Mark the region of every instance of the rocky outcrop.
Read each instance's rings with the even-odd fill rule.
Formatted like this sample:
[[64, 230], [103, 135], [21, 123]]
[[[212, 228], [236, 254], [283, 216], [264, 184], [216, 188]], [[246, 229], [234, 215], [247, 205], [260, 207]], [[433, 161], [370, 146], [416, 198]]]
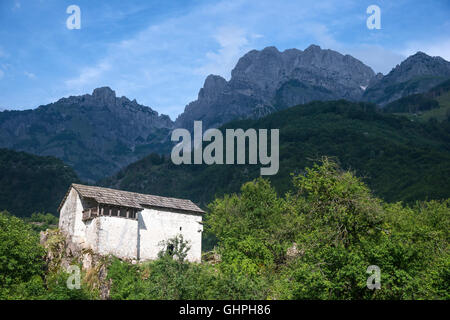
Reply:
[[77, 265], [81, 265], [85, 283], [83, 284], [89, 286], [91, 290], [98, 290], [100, 294], [100, 299], [108, 299], [109, 297], [111, 282], [107, 277], [107, 272], [110, 261], [110, 257], [106, 257], [96, 254], [90, 249], [82, 248], [72, 241], [65, 235], [57, 229], [49, 229], [40, 233], [40, 242], [45, 248], [47, 253], [44, 257], [48, 270], [53, 272], [58, 271], [67, 271], [70, 266]]
[[291, 49], [280, 52], [276, 47], [268, 47], [260, 51], [252, 50], [242, 57], [232, 71], [231, 80], [227, 81], [219, 76], [208, 76], [196, 100], [187, 105], [183, 114], [178, 117], [175, 123], [176, 127], [191, 129], [193, 121], [202, 119], [204, 127], [216, 127], [231, 120], [250, 117], [257, 118], [282, 108], [315, 100], [322, 100], [341, 99], [356, 100], [360, 99], [364, 91], [361, 87], [366, 87], [375, 75], [372, 69], [353, 57], [330, 50], [324, 50], [314, 44], [305, 50]]
[[422, 52], [419, 52], [409, 57], [399, 65], [392, 69], [386, 76], [382, 77], [378, 75], [369, 85], [363, 95], [362, 100], [372, 102], [377, 104], [383, 106], [393, 101], [409, 95], [426, 92], [443, 81], [450, 78], [450, 62], [447, 61], [440, 57], [432, 57]]

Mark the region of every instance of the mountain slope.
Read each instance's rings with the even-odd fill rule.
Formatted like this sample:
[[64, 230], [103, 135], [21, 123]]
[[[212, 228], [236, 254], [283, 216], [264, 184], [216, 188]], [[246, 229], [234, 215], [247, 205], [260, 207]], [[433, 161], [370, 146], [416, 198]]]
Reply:
[[435, 119], [438, 121], [442, 121], [450, 118], [450, 80], [447, 80], [425, 93], [416, 94], [402, 98], [390, 103], [383, 108], [383, 111], [404, 115], [413, 120], [426, 121], [430, 119]]
[[95, 89], [91, 95], [75, 96], [64, 98], [52, 104], [41, 106], [34, 110], [18, 111], [4, 111], [0, 113], [0, 146], [16, 150], [29, 152], [38, 155], [49, 155], [57, 157], [73, 167], [78, 174], [83, 180], [92, 181], [110, 175], [124, 166], [136, 160], [153, 151], [165, 151], [168, 132], [174, 125], [168, 116], [161, 115], [149, 108], [138, 104], [135, 100], [131, 101], [125, 97], [118, 98], [109, 87]]
[[422, 52], [419, 52], [409, 57], [399, 65], [392, 69], [388, 74], [377, 81], [373, 81], [365, 91], [362, 100], [378, 104], [383, 106], [393, 101], [409, 95], [425, 92], [442, 82], [450, 78], [450, 63], [440, 57], [431, 57]]
[[7, 210], [11, 213], [17, 216], [29, 216], [34, 212], [48, 212], [56, 214], [57, 207], [72, 182], [78, 182], [79, 180], [75, 172], [60, 160], [52, 157], [42, 157], [20, 152], [4, 149], [0, 149], [0, 211]]
[[232, 72], [231, 80], [227, 81], [219, 76], [210, 75], [206, 79], [203, 87], [200, 91], [197, 99], [186, 106], [185, 111], [176, 119], [175, 126], [191, 129], [195, 120], [202, 120], [205, 127], [217, 127], [231, 120], [249, 118], [257, 118], [268, 114], [282, 107], [286, 107], [315, 100], [322, 100], [341, 99], [356, 100], [360, 99], [363, 93], [363, 89], [375, 75], [372, 69], [353, 57], [330, 50], [323, 50], [318, 46], [312, 45], [303, 51], [296, 49], [291, 49], [280, 52], [274, 47], [268, 47], [260, 51], [254, 49], [241, 57]]
[[[290, 189], [290, 173], [302, 173], [304, 168], [323, 156], [336, 156], [344, 168], [353, 170], [369, 184], [376, 194], [389, 201], [446, 198], [450, 196], [450, 124], [446, 121], [439, 123], [420, 123], [412, 122], [404, 117], [399, 117], [379, 112], [374, 105], [341, 101], [315, 102], [290, 108], [277, 112], [258, 120], [235, 121], [225, 125], [220, 129], [233, 128], [278, 128], [280, 132], [280, 168], [278, 174], [268, 177], [280, 193]], [[114, 176], [101, 182], [102, 185], [133, 191], [169, 196], [189, 198], [204, 206], [217, 195], [238, 191], [242, 183], [260, 175], [260, 165], [174, 165], [170, 159], [152, 155], [132, 164]]]

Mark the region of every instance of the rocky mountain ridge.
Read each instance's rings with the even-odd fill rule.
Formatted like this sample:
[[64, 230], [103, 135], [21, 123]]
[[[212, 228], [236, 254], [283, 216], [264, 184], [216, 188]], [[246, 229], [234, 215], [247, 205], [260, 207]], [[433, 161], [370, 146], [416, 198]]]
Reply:
[[367, 87], [375, 74], [371, 68], [349, 55], [344, 55], [332, 50], [324, 50], [314, 44], [304, 50], [290, 49], [280, 52], [276, 47], [268, 47], [260, 51], [253, 50], [244, 55], [238, 62], [233, 70], [229, 82], [217, 75], [211, 75], [207, 77], [197, 99], [186, 106], [185, 110], [175, 121], [175, 127], [191, 128], [193, 120], [203, 120], [205, 127], [216, 127], [231, 120], [242, 118], [257, 118], [268, 114], [278, 109], [315, 100], [322, 100], [345, 99], [354, 101], [360, 99], [364, 92], [363, 87]]
[[450, 78], [450, 62], [447, 61], [440, 57], [432, 57], [420, 51], [409, 57], [390, 71], [387, 75], [374, 80], [365, 91], [361, 100], [372, 102], [377, 104], [383, 106], [391, 102], [406, 96], [426, 92], [435, 86]]
[[165, 152], [168, 147], [165, 143], [169, 132], [173, 127], [173, 123], [168, 116], [159, 114], [150, 108], [139, 104], [135, 100], [131, 101], [125, 97], [116, 97], [115, 92], [108, 87], [96, 88], [91, 95], [73, 96], [61, 99], [54, 103], [41, 106], [33, 110], [17, 111], [5, 111], [0, 114], [0, 146], [6, 148], [33, 153], [39, 155], [49, 155], [57, 157], [73, 167], [83, 180], [92, 182], [111, 173], [153, 151]]

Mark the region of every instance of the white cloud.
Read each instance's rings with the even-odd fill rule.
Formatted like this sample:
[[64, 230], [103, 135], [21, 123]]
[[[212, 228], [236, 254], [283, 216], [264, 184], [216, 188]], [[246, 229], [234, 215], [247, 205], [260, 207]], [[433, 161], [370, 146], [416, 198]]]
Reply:
[[24, 71], [24, 75], [28, 77], [30, 79], [35, 79], [36, 77], [37, 76], [33, 73], [26, 71]]
[[111, 69], [111, 65], [107, 62], [103, 61], [96, 65], [97, 66], [83, 68], [78, 76], [72, 78], [65, 81], [65, 85], [69, 88], [76, 91], [84, 89], [86, 86], [90, 86], [95, 83], [99, 81], [105, 72]]
[[240, 57], [249, 51], [249, 38], [260, 38], [260, 35], [249, 35], [241, 28], [232, 26], [230, 27], [221, 27], [213, 37], [216, 40], [220, 47], [217, 51], [208, 51], [206, 54], [206, 60], [203, 66], [199, 67], [195, 71], [201, 75], [206, 76], [212, 74], [220, 75], [228, 80], [232, 70]]
[[338, 43], [330, 32], [327, 26], [323, 24], [317, 23], [307, 23], [303, 29], [305, 33], [310, 35], [315, 39], [315, 43], [322, 47], [337, 50], [342, 46]]

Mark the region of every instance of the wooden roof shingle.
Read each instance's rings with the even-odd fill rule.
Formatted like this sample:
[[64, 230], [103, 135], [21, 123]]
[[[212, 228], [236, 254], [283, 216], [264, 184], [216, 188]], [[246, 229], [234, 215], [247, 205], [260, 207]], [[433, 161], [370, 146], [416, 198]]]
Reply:
[[[205, 212], [191, 201], [186, 199], [171, 198], [125, 191], [115, 189], [77, 184], [70, 185], [78, 192], [81, 197], [86, 198], [90, 198], [101, 204], [112, 205], [142, 209], [147, 206], [149, 207], [164, 208], [175, 210], [193, 212], [202, 214]], [[67, 196], [67, 194], [58, 209], [59, 211]]]

